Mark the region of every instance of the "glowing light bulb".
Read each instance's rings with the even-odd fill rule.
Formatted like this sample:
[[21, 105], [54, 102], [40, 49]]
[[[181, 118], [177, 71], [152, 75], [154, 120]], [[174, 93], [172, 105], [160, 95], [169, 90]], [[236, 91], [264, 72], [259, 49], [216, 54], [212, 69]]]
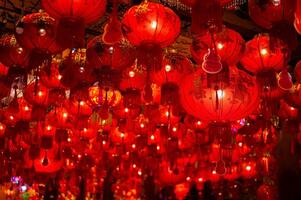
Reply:
[[198, 178], [199, 183], [200, 182], [203, 182], [203, 178], [199, 177], [201, 178]]
[[24, 106], [24, 110], [27, 111], [29, 110], [29, 107], [28, 106]]
[[133, 78], [135, 76], [135, 72], [133, 71], [129, 71], [129, 77]]
[[158, 152], [160, 150], [160, 146], [158, 146], [156, 148]]
[[151, 27], [152, 29], [156, 29], [157, 27], [157, 22], [156, 21], [152, 21], [151, 23]]
[[201, 121], [197, 121], [197, 125], [201, 126], [199, 125], [201, 125]]
[[224, 91], [222, 90], [218, 90], [217, 93], [218, 98], [221, 99], [224, 97]]
[[268, 52], [266, 48], [264, 48], [260, 50], [260, 54], [264, 56], [267, 55]]
[[87, 128], [84, 128], [83, 131], [86, 132], [87, 132]]
[[136, 164], [131, 165], [134, 167], [132, 168], [136, 168]]
[[176, 126], [175, 128], [174, 126], [172, 129], [173, 132], [176, 132], [177, 130]]
[[0, 130], [4, 130], [4, 126], [2, 125], [0, 125]]
[[139, 177], [140, 176], [142, 175], [142, 171], [140, 169], [138, 172]]
[[222, 43], [218, 43], [217, 46], [218, 49], [220, 50], [224, 48], [224, 45]]
[[45, 36], [46, 34], [46, 30], [44, 28], [40, 28], [39, 31], [40, 36]]
[[23, 53], [23, 49], [24, 48], [21, 47], [17, 48], [17, 52], [18, 54], [22, 54]]
[[64, 112], [66, 113], [63, 113], [63, 118], [67, 118], [68, 117], [68, 113]]
[[238, 144], [239, 147], [242, 147], [243, 145], [242, 141], [241, 143], [240, 141]]
[[136, 145], [134, 144], [132, 144], [132, 148], [135, 149], [136, 147]]
[[190, 181], [192, 179], [190, 177], [186, 177], [186, 181]]
[[142, 122], [140, 125], [141, 128], [144, 128], [145, 126]]
[[249, 165], [247, 165], [246, 168], [247, 171], [251, 171], [251, 166]]
[[80, 106], [82, 106], [86, 103], [84, 101], [80, 101], [79, 105], [80, 103]]
[[103, 140], [102, 143], [104, 146], [106, 143], [106, 141]]
[[171, 70], [171, 65], [168, 65], [168, 63], [165, 67], [165, 71], [168, 72], [172, 71]]
[[150, 137], [151, 140], [154, 140], [155, 138], [154, 134], [153, 136], [152, 134]]
[[11, 118], [9, 119], [14, 120], [14, 117], [12, 116], [9, 117]]
[[61, 80], [62, 76], [63, 75], [58, 75], [58, 80]]
[[67, 141], [70, 142], [71, 142], [71, 138], [68, 138]]
[[78, 154], [78, 158], [81, 158], [81, 154]]
[[122, 138], [124, 138], [125, 134], [123, 133], [121, 133], [120, 136]]
[[51, 126], [49, 125], [46, 127], [47, 131], [50, 131], [51, 130]]
[[128, 110], [130, 109], [126, 108], [123, 110], [127, 113], [130, 111]]
[[38, 91], [38, 96], [41, 96], [39, 97], [43, 96], [43, 92], [42, 91]]
[[212, 174], [216, 174], [216, 170], [214, 170], [213, 169]]
[[169, 116], [169, 112], [167, 110], [165, 113], [166, 117], [168, 117]]

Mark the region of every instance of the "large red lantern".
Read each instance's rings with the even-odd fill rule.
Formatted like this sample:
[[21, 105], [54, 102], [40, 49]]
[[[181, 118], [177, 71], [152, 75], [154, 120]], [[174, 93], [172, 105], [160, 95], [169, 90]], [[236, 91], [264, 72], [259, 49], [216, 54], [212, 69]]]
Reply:
[[262, 27], [269, 29], [276, 23], [280, 21], [285, 20], [292, 22], [294, 18], [294, 13], [296, 4], [296, 0], [270, 0], [262, 1], [252, 0], [248, 0], [249, 15], [254, 22]]
[[62, 77], [59, 72], [59, 68], [60, 60], [54, 59], [50, 62], [51, 63], [45, 62], [39, 74], [40, 79], [43, 85], [44, 85], [49, 88], [61, 88], [63, 87], [61, 83], [60, 84], [60, 80]]
[[208, 49], [214, 49], [219, 56], [221, 57], [221, 61], [226, 63], [230, 65], [236, 64], [240, 59], [243, 54], [245, 47], [245, 42], [239, 33], [233, 30], [223, 27], [222, 31], [215, 33], [210, 33], [209, 31], [204, 35], [199, 36], [194, 39], [191, 48], [191, 53], [194, 60], [199, 64], [203, 64], [204, 56], [208, 53]]
[[162, 57], [162, 48], [167, 46], [173, 43], [178, 36], [180, 32], [180, 20], [178, 16], [170, 9], [162, 5], [162, 4], [144, 1], [140, 5], [134, 6], [126, 12], [122, 21], [122, 26], [125, 37], [130, 41], [133, 45], [138, 46], [137, 53], [138, 60], [138, 64], [142, 64], [146, 66], [150, 69], [156, 69], [161, 67]]
[[182, 105], [186, 112], [204, 121], [231, 121], [240, 119], [253, 112], [259, 103], [260, 91], [255, 79], [251, 76], [235, 67], [224, 67], [223, 71], [218, 74], [207, 74], [200, 69], [195, 73], [186, 77], [182, 82], [181, 89], [180, 87], [181, 101]]
[[14, 35], [3, 35], [0, 40], [0, 61], [5, 65], [9, 67], [27, 67], [29, 63], [30, 52], [19, 45]]
[[84, 38], [85, 30], [84, 30], [86, 26], [95, 22], [104, 14], [106, 6], [106, 0], [76, 0], [78, 1], [70, 0], [43, 0], [41, 2], [42, 6], [49, 15], [58, 20], [57, 40], [60, 45], [64, 47], [82, 47], [84, 43]]
[[20, 45], [25, 48], [33, 51], [38, 54], [42, 53], [43, 54], [53, 54], [57, 53], [61, 50], [60, 46], [56, 43], [55, 38], [55, 27], [56, 23], [54, 19], [50, 17], [47, 13], [41, 11], [41, 12], [29, 14], [25, 16], [17, 23], [16, 27], [16, 38]]
[[241, 61], [240, 61], [244, 68], [251, 72], [255, 74], [268, 71], [279, 71], [285, 67], [288, 61], [288, 51], [287, 47], [280, 39], [273, 38], [268, 35], [258, 35], [246, 43], [246, 49]]
[[135, 58], [135, 49], [130, 45], [128, 41], [124, 39], [120, 41], [117, 43], [110, 45], [104, 43], [101, 36], [97, 36], [89, 42], [87, 46], [87, 59], [89, 66], [91, 66], [95, 68], [99, 68], [103, 66], [110, 66], [114, 69], [117, 69], [122, 70], [126, 68], [131, 66], [134, 62]]

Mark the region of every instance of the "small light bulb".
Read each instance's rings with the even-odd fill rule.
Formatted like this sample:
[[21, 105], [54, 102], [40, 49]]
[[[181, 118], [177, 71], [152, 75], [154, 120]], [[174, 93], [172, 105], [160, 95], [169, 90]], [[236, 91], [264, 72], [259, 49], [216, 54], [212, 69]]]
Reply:
[[268, 52], [266, 48], [264, 48], [260, 50], [260, 54], [264, 56], [267, 55]]
[[128, 110], [130, 109], [126, 108], [123, 110], [127, 113], [130, 111]]
[[157, 22], [156, 21], [152, 21], [151, 23], [151, 27], [152, 29], [156, 29], [157, 27]]
[[154, 134], [153, 136], [152, 134], [150, 137], [151, 140], [154, 140], [155, 138]]
[[24, 48], [21, 47], [17, 48], [17, 52], [18, 54], [22, 54], [23, 53], [23, 49]]
[[218, 43], [217, 46], [218, 50], [219, 48], [220, 50], [224, 48], [224, 45], [222, 43]]
[[40, 36], [45, 36], [46, 34], [46, 30], [44, 28], [40, 28], [39, 31]]
[[246, 168], [247, 171], [251, 171], [251, 166], [249, 165], [247, 165]]
[[133, 71], [129, 71], [129, 77], [133, 78], [135, 76], [135, 72]]
[[171, 70], [171, 65], [168, 65], [168, 63], [165, 67], [165, 71], [168, 72], [172, 71]]

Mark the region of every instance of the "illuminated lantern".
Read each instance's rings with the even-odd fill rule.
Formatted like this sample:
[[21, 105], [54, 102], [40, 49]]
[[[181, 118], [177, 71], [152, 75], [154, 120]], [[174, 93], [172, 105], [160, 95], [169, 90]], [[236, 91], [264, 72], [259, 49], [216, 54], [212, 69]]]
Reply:
[[243, 54], [245, 47], [245, 42], [239, 33], [235, 31], [225, 27], [223, 27], [222, 31], [218, 32], [210, 33], [209, 31], [204, 35], [198, 36], [194, 39], [190, 50], [193, 58], [198, 64], [202, 64], [204, 57], [208, 51], [208, 49], [214, 49], [221, 59], [221, 61], [226, 63], [229, 65], [234, 65], [239, 61]]
[[278, 85], [281, 89], [285, 90], [289, 90], [292, 89], [293, 85], [292, 77], [288, 71], [287, 67], [286, 69], [282, 70], [278, 75], [277, 77], [278, 81]]
[[22, 48], [18, 43], [14, 35], [3, 35], [0, 39], [0, 62], [9, 67], [27, 67], [29, 63], [30, 52], [26, 49]]
[[138, 46], [137, 53], [138, 61], [138, 65], [142, 64], [146, 66], [152, 70], [160, 69], [162, 60], [162, 48], [166, 47], [173, 43], [178, 36], [180, 32], [180, 20], [178, 16], [169, 8], [162, 5], [162, 4], [144, 1], [139, 5], [133, 6], [126, 12], [123, 18], [122, 23], [123, 32], [125, 36], [133, 45]]
[[301, 33], [301, 2], [298, 0], [296, 2], [295, 18], [294, 22], [294, 26], [296, 30], [300, 35]]
[[125, 90], [129, 88], [137, 89], [141, 91], [143, 90], [146, 83], [146, 73], [143, 69], [139, 69], [139, 68], [135, 63], [133, 66], [123, 71], [122, 78], [119, 87], [121, 90]]
[[261, 185], [257, 190], [257, 199], [260, 200], [272, 200], [277, 199], [277, 192], [276, 187], [275, 189], [272, 185], [265, 183]]
[[183, 78], [185, 76], [193, 72], [193, 66], [190, 60], [186, 57], [177, 53], [169, 53], [164, 56], [162, 64], [160, 71], [152, 72], [151, 80], [156, 84], [161, 87], [164, 83], [169, 82], [177, 84], [179, 84]]
[[246, 43], [246, 49], [241, 61], [240, 61], [244, 68], [253, 73], [256, 74], [263, 72], [274, 70], [272, 71], [279, 71], [285, 67], [288, 60], [288, 50], [286, 45], [281, 41], [276, 39], [272, 39], [269, 35], [257, 35], [251, 40]]
[[104, 14], [106, 6], [106, 0], [88, 0], [90, 1], [83, 0], [79, 0], [75, 1], [71, 0], [44, 0], [40, 2], [42, 6], [49, 15], [54, 18], [58, 21], [57, 34], [57, 41], [62, 47], [66, 48], [77, 47], [81, 47], [84, 45], [84, 41], [85, 27], [95, 22]]
[[129, 144], [134, 140], [135, 134], [133, 132], [127, 131], [120, 131], [119, 127], [115, 127], [117, 128], [112, 128], [110, 135], [110, 138], [114, 144]]
[[69, 101], [66, 102], [67, 106], [66, 106], [70, 112], [72, 114], [75, 116], [88, 116], [92, 114], [92, 109], [88, 103], [89, 96], [88, 95], [88, 87], [84, 86], [83, 87], [73, 88], [70, 93], [70, 96]]
[[59, 88], [63, 87], [60, 81], [62, 77], [61, 76], [59, 73], [59, 67], [60, 61], [55, 59], [52, 59], [51, 63], [46, 63], [42, 66], [44, 66], [40, 71], [39, 76], [41, 80], [42, 84], [49, 88]]
[[299, 84], [295, 84], [293, 88], [285, 97], [286, 102], [290, 105], [294, 107], [301, 108], [301, 85]]
[[26, 101], [33, 105], [46, 106], [47, 102], [48, 95], [49, 91], [48, 90], [45, 86], [41, 84], [39, 80], [36, 80], [34, 81], [25, 87], [24, 93], [24, 97]]
[[61, 76], [61, 77], [60, 81], [63, 86], [71, 88], [75, 87], [80, 84], [85, 83], [91, 83], [94, 81], [93, 77], [91, 73], [91, 69], [89, 69], [86, 65], [86, 49], [73, 49], [69, 51], [67, 56], [62, 60], [62, 62], [59, 67], [59, 72]]
[[135, 51], [134, 47], [129, 44], [127, 40], [124, 39], [115, 44], [109, 45], [104, 43], [101, 36], [97, 36], [89, 42], [87, 46], [87, 60], [89, 64], [89, 66], [91, 66], [95, 68], [99, 68], [103, 66], [111, 66], [113, 69], [117, 69], [122, 70], [128, 67], [129, 67], [134, 63], [135, 59]]
[[55, 29], [56, 24], [55, 20], [46, 13], [42, 11], [41, 12], [29, 14], [24, 16], [16, 25], [16, 33], [15, 35], [17, 40], [21, 46], [34, 52], [36, 56], [42, 54], [52, 54], [59, 53], [61, 50], [60, 46], [56, 43], [55, 38]]
[[292, 22], [294, 18], [294, 13], [296, 4], [296, 0], [268, 0], [264, 1], [248, 0], [248, 2], [249, 14], [251, 18], [255, 23], [264, 28], [270, 29], [276, 23], [283, 20], [288, 20], [286, 21]]
[[8, 73], [8, 67], [1, 63], [0, 64], [0, 76], [6, 76]]
[[36, 172], [41, 173], [54, 173], [61, 169], [63, 166], [63, 160], [57, 160], [55, 159], [57, 148], [52, 148], [52, 149], [44, 153], [44, 154], [42, 153], [41, 157], [38, 158], [34, 160], [34, 168]]
[[259, 103], [260, 94], [258, 85], [256, 83], [255, 79], [246, 73], [234, 67], [224, 67], [223, 71], [218, 74], [207, 74], [200, 69], [195, 73], [186, 77], [182, 82], [180, 90], [182, 107], [187, 111], [185, 112], [205, 121], [232, 121], [240, 119], [252, 113]]
[[58, 128], [68, 128], [72, 127], [72, 116], [70, 115], [65, 107], [54, 107], [48, 114], [47, 112], [46, 119], [49, 124]]
[[183, 184], [179, 184], [175, 185], [175, 187], [174, 191], [178, 200], [184, 200], [185, 198], [185, 197], [189, 191], [189, 184], [187, 183], [181, 183]]
[[94, 86], [93, 86], [88, 89], [89, 95], [89, 100], [93, 107], [100, 107], [101, 113], [102, 118], [107, 118], [108, 116], [109, 108], [116, 106], [119, 104], [122, 98], [121, 93], [117, 90], [112, 89], [108, 88], [102, 88], [96, 85]]

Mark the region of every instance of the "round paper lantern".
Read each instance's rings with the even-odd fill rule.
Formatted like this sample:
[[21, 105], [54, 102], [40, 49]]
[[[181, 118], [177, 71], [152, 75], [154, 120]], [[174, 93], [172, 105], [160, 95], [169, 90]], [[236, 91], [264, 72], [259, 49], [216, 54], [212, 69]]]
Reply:
[[178, 16], [169, 8], [162, 5], [162, 4], [144, 1], [139, 5], [134, 6], [129, 9], [125, 14], [122, 21], [123, 25], [123, 29], [124, 33], [127, 38], [133, 45], [138, 46], [144, 43], [150, 43], [156, 45], [160, 45], [161, 47], [165, 47], [173, 43], [179, 34], [180, 32], [180, 20]]
[[41, 70], [39, 74], [39, 77], [43, 85], [44, 85], [48, 88], [61, 88], [63, 87], [60, 81], [62, 77], [59, 72], [59, 69], [60, 61], [55, 59], [51, 59], [53, 60], [49, 63], [45, 62], [43, 66], [44, 66]]
[[55, 38], [55, 29], [56, 23], [54, 19], [50, 17], [47, 13], [41, 11], [41, 12], [29, 14], [24, 16], [16, 25], [16, 33], [15, 35], [18, 42], [21, 46], [34, 52], [38, 54], [42, 53], [43, 54], [54, 54], [60, 52], [61, 50], [60, 46], [56, 43]]
[[72, 127], [72, 117], [68, 112], [66, 108], [62, 106], [63, 107], [55, 107], [48, 113], [47, 114], [46, 119], [49, 124], [58, 128], [68, 128]]
[[70, 112], [72, 114], [75, 116], [88, 116], [92, 114], [92, 109], [89, 104], [88, 101], [89, 98], [88, 93], [88, 87], [84, 86], [83, 87], [73, 88], [75, 89], [71, 90], [69, 101], [66, 102], [67, 106], [66, 106]]
[[239, 61], [243, 54], [245, 47], [245, 42], [239, 33], [235, 31], [225, 27], [219, 32], [212, 33], [208, 32], [204, 35], [198, 36], [194, 39], [190, 49], [194, 60], [199, 64], [203, 64], [204, 57], [207, 53], [209, 49], [215, 49], [216, 53], [220, 56], [221, 60], [229, 65], [234, 65]]
[[114, 69], [117, 69], [122, 70], [126, 68], [131, 66], [134, 63], [135, 59], [135, 51], [134, 47], [130, 45], [128, 41], [124, 39], [112, 45], [105, 44], [102, 40], [102, 36], [97, 36], [94, 38], [88, 43], [87, 48], [87, 60], [90, 66], [94, 68], [99, 68], [102, 66], [110, 66]]
[[144, 89], [146, 82], [147, 75], [145, 71], [146, 70], [140, 69], [137, 65], [133, 65], [133, 66], [127, 69], [122, 73], [122, 77], [119, 88], [122, 90], [125, 90], [130, 88], [137, 89], [141, 91]]
[[297, 81], [297, 82], [301, 83], [301, 59], [296, 65], [294, 69], [294, 74], [295, 78]]
[[46, 106], [48, 97], [48, 92], [49, 94], [48, 88], [41, 84], [39, 80], [36, 80], [34, 81], [25, 87], [24, 93], [24, 97], [26, 100], [28, 102], [33, 105]]
[[27, 49], [22, 48], [18, 43], [14, 35], [3, 35], [0, 39], [0, 62], [9, 67], [27, 67], [29, 63], [30, 53]]
[[138, 65], [143, 65], [152, 70], [155, 69], [161, 68], [162, 58], [162, 48], [166, 47], [174, 42], [178, 36], [180, 32], [180, 20], [178, 16], [169, 8], [162, 5], [162, 4], [144, 1], [139, 5], [137, 5], [130, 8], [125, 14], [122, 21], [122, 28], [125, 36], [133, 45], [138, 46], [137, 53]]
[[185, 112], [205, 121], [234, 121], [242, 118], [253, 112], [259, 103], [260, 91], [255, 79], [251, 76], [235, 67], [226, 67], [225, 65], [223, 71], [217, 74], [207, 74], [200, 69], [195, 73], [186, 77], [182, 82], [180, 90], [182, 107], [187, 111]]
[[62, 62], [59, 67], [59, 72], [61, 76], [60, 81], [63, 86], [71, 88], [75, 87], [78, 85], [85, 83], [92, 83], [94, 82], [94, 78], [91, 73], [91, 69], [89, 69], [86, 65], [86, 49], [82, 49], [81, 48], [77, 49], [73, 49], [69, 51], [67, 56], [62, 60]]
[[268, 29], [272, 28], [273, 24], [283, 20], [286, 20], [292, 22], [294, 18], [294, 13], [296, 5], [296, 1], [294, 0], [270, 0], [262, 1], [252, 0], [248, 0], [248, 2], [249, 14], [251, 18], [255, 23], [264, 28]]
[[84, 30], [86, 26], [95, 22], [104, 14], [106, 7], [106, 0], [79, 0], [75, 1], [71, 0], [44, 0], [40, 2], [42, 6], [49, 15], [54, 18], [58, 21], [57, 34], [57, 41], [61, 46], [65, 48], [72, 47], [82, 47], [84, 44], [84, 38], [85, 30]]
[[282, 41], [275, 39], [277, 38], [272, 38], [268, 35], [257, 35], [251, 40], [246, 43], [246, 49], [241, 61], [240, 61], [244, 68], [253, 73], [256, 74], [263, 72], [272, 70], [275, 71], [279, 71], [287, 66], [288, 58], [288, 50], [286, 45]]
[[179, 84], [184, 77], [185, 76], [193, 72], [193, 66], [191, 61], [186, 57], [177, 53], [169, 53], [164, 56], [162, 64], [161, 70], [156, 72], [152, 72], [151, 76], [151, 80], [156, 84], [161, 87], [164, 83], [168, 82], [171, 82], [177, 84]]

